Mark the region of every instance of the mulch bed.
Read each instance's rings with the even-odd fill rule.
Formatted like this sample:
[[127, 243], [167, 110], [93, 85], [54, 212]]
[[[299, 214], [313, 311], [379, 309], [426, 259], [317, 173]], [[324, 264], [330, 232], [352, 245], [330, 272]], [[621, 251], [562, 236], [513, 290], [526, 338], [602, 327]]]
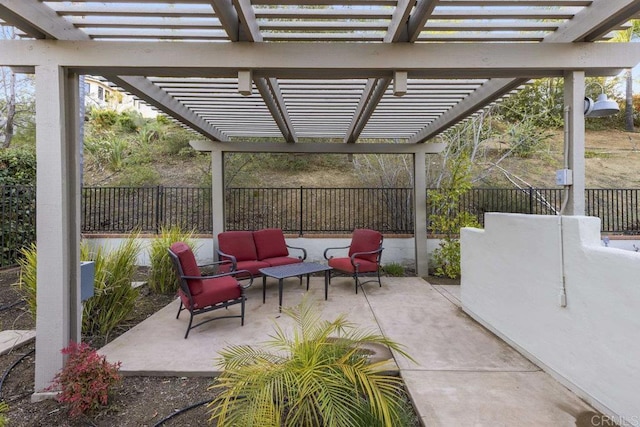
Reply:
[[[53, 399], [31, 404], [31, 397], [34, 388], [35, 360], [34, 354], [35, 344], [32, 342], [0, 357], [0, 372], [5, 374], [8, 368], [19, 359], [26, 355], [6, 376], [0, 390], [2, 397], [9, 405], [8, 419], [11, 426], [153, 426], [164, 418], [183, 408], [204, 400], [210, 400], [214, 397], [207, 389], [214, 379], [202, 377], [124, 377], [113, 398], [109, 407], [88, 417], [70, 420], [66, 408]], [[0, 308], [10, 307], [0, 311], [0, 324], [3, 330], [14, 329], [35, 329], [35, 323], [24, 303], [20, 303], [21, 297], [13, 285], [18, 280], [19, 269], [0, 270]], [[82, 337], [84, 341], [97, 348], [114, 339], [170, 302], [173, 296], [151, 294], [143, 287], [133, 315], [107, 337]], [[195, 409], [187, 411], [162, 424], [164, 426], [198, 426], [205, 425], [208, 418], [206, 404]], [[144, 278], [145, 271], [141, 270], [140, 275]]]

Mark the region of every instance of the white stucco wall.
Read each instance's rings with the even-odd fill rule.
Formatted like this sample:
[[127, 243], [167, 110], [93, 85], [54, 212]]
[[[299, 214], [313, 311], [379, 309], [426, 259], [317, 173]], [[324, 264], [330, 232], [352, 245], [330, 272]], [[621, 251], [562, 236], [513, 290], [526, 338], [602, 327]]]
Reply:
[[[591, 217], [541, 216], [496, 213], [485, 215], [485, 230], [464, 229], [461, 236], [462, 260], [462, 276], [461, 297], [464, 310], [481, 323], [513, 345], [539, 365], [600, 410], [622, 424], [640, 425], [640, 318], [640, 253], [611, 247], [604, 247], [600, 238], [600, 219]], [[565, 276], [566, 306], [562, 306], [562, 276]]]
[[[383, 245], [384, 249], [382, 257], [382, 264], [398, 263], [406, 267], [414, 268], [415, 260], [414, 238], [385, 238]], [[288, 245], [307, 249], [307, 261], [326, 262], [322, 254], [327, 247], [342, 247], [350, 244], [350, 238], [286, 238]], [[196, 256], [200, 264], [212, 262], [214, 258], [213, 242], [212, 238], [197, 238], [196, 242], [197, 248]], [[122, 244], [123, 238], [111, 237], [97, 237], [87, 236], [86, 240], [94, 247], [99, 245], [107, 249], [115, 248]], [[137, 264], [143, 266], [149, 266], [148, 247], [153, 238], [140, 238], [143, 249], [138, 258]], [[427, 251], [430, 256], [434, 249], [438, 247], [439, 240], [430, 238], [427, 242]], [[297, 256], [301, 251], [291, 250], [291, 255]], [[334, 255], [341, 253], [337, 250]]]

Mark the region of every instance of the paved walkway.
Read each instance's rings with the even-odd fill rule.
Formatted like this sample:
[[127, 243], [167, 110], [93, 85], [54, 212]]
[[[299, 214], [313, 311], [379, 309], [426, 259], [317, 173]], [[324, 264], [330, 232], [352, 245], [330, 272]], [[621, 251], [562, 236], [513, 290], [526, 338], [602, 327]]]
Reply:
[[[423, 423], [427, 426], [577, 426], [577, 421], [592, 413], [593, 409], [502, 341], [467, 316], [459, 307], [459, 286], [432, 286], [420, 278], [383, 278], [383, 288], [373, 284], [365, 285], [365, 292], [354, 293], [352, 281], [346, 278], [333, 278], [328, 301], [323, 299], [323, 279], [313, 277], [310, 292], [325, 318], [333, 320], [338, 314], [346, 313], [349, 320], [364, 328], [377, 330], [404, 346], [417, 363], [412, 362], [397, 354], [393, 359], [402, 376]], [[177, 300], [100, 350], [111, 361], [122, 361], [122, 373], [132, 375], [216, 375], [215, 357], [220, 349], [235, 344], [256, 344], [267, 340], [275, 322], [286, 328], [292, 321], [277, 311], [277, 281], [268, 280], [267, 303], [262, 305], [261, 279], [249, 290], [245, 326], [240, 328], [239, 319], [224, 319], [212, 322], [192, 330], [187, 340], [183, 339], [187, 318], [184, 314], [176, 321]], [[296, 278], [285, 280], [284, 306], [297, 304], [305, 293], [305, 286], [299, 286]]]

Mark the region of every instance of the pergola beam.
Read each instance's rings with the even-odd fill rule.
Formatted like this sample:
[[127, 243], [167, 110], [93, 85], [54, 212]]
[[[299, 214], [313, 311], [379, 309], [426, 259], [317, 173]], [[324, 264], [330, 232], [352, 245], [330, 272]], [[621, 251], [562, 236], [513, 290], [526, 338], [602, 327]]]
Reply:
[[544, 38], [543, 42], [593, 41], [609, 33], [611, 29], [628, 21], [640, 12], [640, 2], [636, 0], [609, 0], [603, 1], [595, 2], [572, 19], [560, 27], [553, 33]]
[[[84, 41], [91, 42], [89, 37], [82, 31], [78, 29], [56, 14], [54, 10], [35, 0], [4, 0], [0, 6], [0, 16], [15, 16], [21, 18], [13, 20], [12, 24], [34, 38], [44, 38], [62, 41]], [[227, 137], [213, 126], [195, 115], [165, 92], [157, 88], [147, 79], [143, 77], [125, 76], [117, 77], [111, 76], [112, 82], [124, 88], [141, 99], [179, 120], [186, 125], [198, 131], [211, 138], [227, 141]], [[53, 59], [50, 63], [56, 63]]]
[[[545, 38], [540, 45], [544, 45], [548, 43], [561, 43], [585, 41], [593, 41], [607, 32], [610, 28], [623, 23], [631, 19], [640, 12], [640, 3], [636, 0], [611, 0], [595, 2], [577, 14], [558, 29]], [[494, 92], [484, 91], [482, 100], [480, 95], [475, 96], [476, 101], [467, 102], [467, 108], [460, 106], [455, 113], [448, 114], [447, 117], [443, 116], [423, 129], [409, 141], [414, 142], [423, 142], [428, 137], [436, 135], [455, 124], [460, 118], [468, 116], [477, 110], [476, 105], [486, 105], [498, 99], [510, 90], [509, 88], [514, 88], [527, 81], [527, 79], [515, 78], [510, 81], [504, 81], [502, 86], [494, 84]], [[580, 67], [574, 67], [566, 70], [580, 70]], [[636, 65], [632, 66], [622, 68], [631, 68]]]
[[[234, 42], [242, 41], [259, 42], [263, 41], [255, 15], [249, 1], [245, 0], [212, 0], [211, 4], [230, 40]], [[297, 142], [298, 140], [279, 85], [275, 78], [255, 77], [254, 82], [264, 102], [281, 132], [287, 142]]]
[[438, 134], [440, 130], [467, 117], [471, 112], [476, 111], [484, 106], [488, 97], [500, 97], [514, 89], [526, 81], [525, 79], [490, 79], [477, 90], [465, 98], [465, 100], [457, 104], [441, 115], [428, 126], [409, 139], [409, 143], [418, 143], [423, 142], [432, 138]]
[[132, 93], [149, 104], [168, 114], [185, 125], [213, 140], [225, 141], [229, 141], [229, 137], [224, 133], [204, 120], [165, 91], [157, 87], [144, 77], [138, 76], [111, 76], [105, 75], [111, 82]]
[[235, 141], [232, 143], [226, 143], [204, 140], [193, 140], [189, 143], [195, 150], [207, 152], [215, 151], [234, 152], [267, 153], [304, 153], [327, 154], [406, 154], [420, 152], [427, 154], [433, 154], [441, 152], [445, 148], [445, 143], [415, 144], [399, 144], [387, 143], [365, 144], [319, 143], [310, 143], [288, 144], [265, 142], [249, 142]]
[[39, 39], [89, 40], [89, 37], [82, 31], [58, 16], [55, 11], [36, 0], [3, 0], [0, 6], [0, 14], [6, 22], [14, 26], [30, 36]]
[[[349, 143], [355, 143], [373, 114], [391, 82], [391, 78], [378, 78], [376, 79], [370, 78], [367, 83], [360, 98], [359, 104], [347, 131], [344, 138], [344, 142]], [[388, 43], [402, 41], [409, 41], [412, 37], [411, 20], [410, 13], [416, 4], [416, 0], [404, 0], [399, 2], [392, 17], [389, 27], [385, 35], [384, 42]], [[414, 15], [418, 15], [416, 19], [422, 22], [420, 30], [426, 22], [426, 18], [432, 11], [436, 1], [428, 0], [421, 0], [416, 8]], [[427, 7], [424, 5], [432, 5]]]
[[350, 43], [338, 44], [316, 43], [223, 43], [204, 45], [199, 43], [109, 42], [90, 41], [4, 40], [0, 42], [0, 63], [9, 66], [29, 66], [55, 63], [61, 66], [109, 75], [176, 76], [211, 76], [212, 73], [237, 77], [238, 70], [250, 69], [257, 75], [268, 77], [289, 76], [293, 78], [346, 78], [391, 77], [394, 70], [408, 71], [408, 78], [466, 78], [552, 76], [561, 76], [565, 70], [583, 69], [588, 75], [607, 75], [640, 63], [640, 45], [633, 43], [579, 43], [499, 44], [467, 43], [445, 44], [368, 44]]

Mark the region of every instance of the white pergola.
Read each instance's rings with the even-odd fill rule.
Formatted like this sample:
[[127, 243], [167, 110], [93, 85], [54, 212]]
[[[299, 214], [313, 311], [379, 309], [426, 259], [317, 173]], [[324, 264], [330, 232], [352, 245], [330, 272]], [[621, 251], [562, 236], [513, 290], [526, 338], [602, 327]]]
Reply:
[[[575, 175], [567, 210], [572, 214], [584, 214], [584, 76], [613, 75], [640, 62], [640, 45], [603, 43], [640, 12], [639, 0], [148, 0], [76, 1], [0, 0], [0, 20], [17, 28], [20, 40], [0, 41], [0, 64], [36, 74], [38, 295], [36, 373], [36, 392], [43, 391], [64, 362], [59, 350], [71, 339], [78, 340], [80, 207], [78, 76], [96, 74], [152, 105], [203, 136], [196, 148], [212, 152], [214, 200], [222, 198], [222, 165], [224, 152], [243, 151], [268, 152], [407, 153], [414, 155], [416, 268], [419, 275], [427, 272], [426, 237], [425, 156], [443, 148], [434, 141], [439, 134], [525, 84], [531, 78], [559, 76], [565, 77], [565, 104], [568, 108], [569, 165]], [[214, 235], [223, 230], [222, 203], [214, 203]], [[265, 138], [265, 143], [247, 142], [247, 138]]]

